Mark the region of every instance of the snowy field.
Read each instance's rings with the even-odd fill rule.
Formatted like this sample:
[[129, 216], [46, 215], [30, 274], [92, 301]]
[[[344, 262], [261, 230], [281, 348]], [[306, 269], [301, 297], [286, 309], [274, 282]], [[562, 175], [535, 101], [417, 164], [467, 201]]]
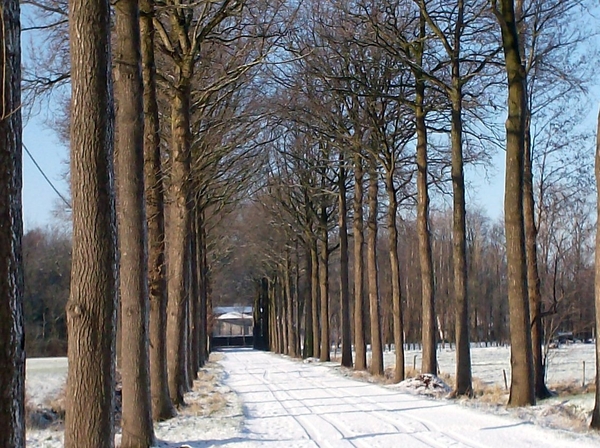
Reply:
[[[593, 402], [589, 397], [558, 397], [536, 407], [509, 411], [500, 405], [491, 406], [477, 402], [462, 401], [466, 406], [442, 399], [434, 400], [409, 394], [397, 386], [384, 386], [355, 380], [335, 363], [303, 362], [276, 355], [246, 350], [233, 350], [212, 355], [212, 361], [200, 373], [200, 379], [185, 400], [190, 404], [176, 418], [156, 425], [157, 445], [164, 448], [226, 446], [238, 447], [283, 446], [312, 447], [330, 446], [351, 447], [399, 446], [416, 447], [490, 447], [511, 444], [515, 447], [572, 447], [600, 446], [600, 438], [583, 430]], [[64, 389], [67, 365], [66, 358], [28, 359], [26, 387], [30, 405], [43, 407]], [[576, 344], [551, 351], [549, 359], [548, 383], [583, 382], [583, 361], [586, 365], [586, 382], [592, 382], [595, 356], [593, 345]], [[504, 389], [503, 369], [509, 374], [509, 349], [495, 348], [472, 348], [473, 376], [484, 384]], [[62, 446], [62, 429], [59, 423], [43, 429], [29, 429], [27, 446], [53, 448]], [[440, 372], [454, 372], [454, 350], [443, 349], [438, 351]], [[417, 369], [420, 364], [420, 352], [406, 351], [406, 366], [412, 368], [415, 354]], [[393, 353], [386, 352], [386, 366], [393, 365]], [[547, 427], [580, 430], [576, 434]]]
[[[550, 385], [568, 382], [574, 382], [581, 383], [584, 378], [584, 362], [585, 364], [585, 384], [593, 382], [595, 375], [595, 344], [577, 344], [563, 345], [559, 348], [550, 350], [548, 356], [547, 381]], [[510, 385], [510, 347], [472, 347], [471, 352], [473, 377], [488, 385], [504, 386], [503, 369], [506, 373]], [[455, 374], [455, 349], [441, 348], [437, 352], [440, 373]], [[405, 365], [412, 368], [416, 355], [416, 365], [419, 370], [421, 363], [421, 351], [405, 351]], [[385, 352], [385, 366], [395, 364], [394, 352]]]
[[66, 382], [68, 362], [66, 357], [58, 358], [31, 358], [26, 360], [26, 389], [27, 399], [30, 405], [37, 406], [44, 405], [47, 400], [53, 399], [61, 393]]

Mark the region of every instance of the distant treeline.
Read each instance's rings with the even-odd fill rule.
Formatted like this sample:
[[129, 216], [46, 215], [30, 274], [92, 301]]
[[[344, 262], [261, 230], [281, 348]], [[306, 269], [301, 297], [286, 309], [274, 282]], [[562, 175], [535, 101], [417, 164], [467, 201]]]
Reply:
[[23, 255], [25, 288], [24, 295], [24, 307], [26, 338], [25, 337], [26, 353], [27, 357], [54, 356], [66, 356], [67, 338], [65, 307], [69, 294], [70, 273], [71, 265], [71, 236], [66, 232], [50, 228], [36, 228], [25, 233], [23, 239]]

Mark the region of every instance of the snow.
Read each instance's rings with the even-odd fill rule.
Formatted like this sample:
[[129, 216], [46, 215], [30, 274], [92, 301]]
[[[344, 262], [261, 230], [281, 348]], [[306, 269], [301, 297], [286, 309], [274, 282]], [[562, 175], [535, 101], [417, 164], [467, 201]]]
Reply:
[[36, 407], [46, 405], [47, 399], [53, 399], [61, 393], [66, 382], [68, 361], [66, 357], [58, 358], [30, 358], [26, 360], [26, 388], [27, 398], [31, 406]]
[[[548, 356], [547, 381], [551, 384], [576, 381], [581, 383], [583, 379], [583, 365], [585, 361], [585, 378], [587, 383], [592, 382], [595, 376], [595, 344], [579, 344], [560, 345], [560, 348], [550, 350]], [[506, 346], [494, 347], [481, 347], [473, 346], [471, 350], [473, 376], [488, 385], [504, 386], [503, 369], [506, 373], [508, 382], [510, 385], [510, 348]], [[455, 349], [441, 348], [437, 352], [439, 368], [440, 372], [454, 375], [455, 369]], [[416, 358], [416, 365], [419, 370], [421, 363], [421, 351], [413, 350], [405, 350], [405, 366], [412, 367]], [[385, 365], [395, 365], [395, 355], [393, 351], [387, 351], [385, 355]]]
[[388, 447], [397, 446], [424, 447], [504, 447], [508, 444], [518, 447], [575, 447], [598, 446], [600, 439], [594, 435], [569, 433], [540, 427], [513, 417], [487, 414], [447, 400], [432, 400], [403, 393], [388, 387], [353, 380], [341, 376], [327, 364], [295, 362], [272, 354], [240, 350], [227, 352], [222, 363], [228, 373], [225, 383], [238, 393], [245, 406], [245, 440], [237, 446], [284, 446], [303, 447], [326, 446]]
[[[588, 411], [580, 404], [589, 402], [588, 398], [577, 397], [571, 401], [559, 396], [536, 407], [507, 410], [504, 406], [469, 400], [433, 399], [408, 393], [423, 386], [418, 382], [386, 386], [351, 378], [335, 363], [303, 362], [278, 355], [244, 349], [231, 349], [211, 355], [213, 360], [200, 372], [200, 380], [195, 383], [194, 391], [185, 396], [188, 405], [173, 419], [156, 424], [157, 446], [162, 448], [237, 447], [395, 447], [506, 447], [575, 447], [600, 446], [600, 436], [587, 431], [580, 424], [578, 432], [553, 429], [549, 427], [571, 428], [569, 421], [586, 419]], [[66, 359], [28, 360], [27, 387], [30, 400], [43, 405], [51, 395], [63, 390], [66, 373]], [[594, 369], [594, 354], [592, 345], [577, 344], [557, 351], [551, 355], [549, 380], [582, 382], [582, 360], [590, 369]], [[502, 370], [509, 367], [508, 348], [473, 348], [473, 375], [486, 384], [503, 386]], [[56, 427], [42, 430], [28, 430], [27, 446], [52, 448], [62, 446], [62, 429]], [[453, 372], [454, 352], [442, 349], [438, 354], [441, 371]], [[412, 367], [413, 357], [418, 352], [407, 352], [407, 366]], [[434, 376], [427, 384], [438, 383]], [[590, 370], [588, 382], [594, 378]]]
[[431, 374], [421, 374], [413, 378], [409, 378], [393, 386], [393, 387], [400, 391], [421, 395], [439, 398], [446, 396], [451, 392], [451, 388], [442, 380], [438, 377]]
[[253, 316], [250, 314], [246, 314], [238, 312], [230, 312], [221, 315], [217, 317], [217, 320], [224, 320], [222, 321], [231, 320], [235, 320], [252, 319]]

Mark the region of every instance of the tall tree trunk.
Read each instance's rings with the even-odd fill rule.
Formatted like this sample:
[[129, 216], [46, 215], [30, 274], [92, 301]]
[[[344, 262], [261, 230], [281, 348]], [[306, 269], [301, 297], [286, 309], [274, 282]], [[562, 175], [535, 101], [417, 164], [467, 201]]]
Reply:
[[464, 6], [463, 2], [459, 0], [459, 5], [454, 46], [454, 53], [452, 59], [452, 88], [451, 101], [452, 105], [451, 120], [451, 136], [452, 154], [451, 169], [453, 192], [453, 211], [452, 250], [455, 309], [456, 372], [456, 384], [453, 392], [453, 396], [472, 395], [472, 381], [469, 328], [469, 302], [467, 286], [466, 223], [466, 210], [463, 153], [462, 96], [460, 65], [460, 37], [462, 33]]
[[0, 98], [2, 110], [0, 117], [0, 164], [2, 171], [0, 178], [0, 252], [0, 343], [2, 347], [0, 354], [0, 429], [0, 447], [25, 448], [25, 363], [24, 340], [22, 247], [21, 243], [23, 231], [21, 194], [22, 184], [22, 159], [21, 80], [20, 13], [19, 2], [15, 0], [3, 0], [1, 8], [2, 13], [1, 22], [3, 31], [0, 35], [0, 45], [6, 51], [0, 52], [0, 80], [3, 94]]
[[535, 396], [542, 399], [552, 396], [546, 385], [544, 359], [542, 350], [543, 340], [542, 305], [541, 287], [537, 259], [537, 229], [535, 221], [535, 208], [533, 192], [533, 180], [530, 126], [531, 116], [527, 113], [525, 129], [525, 141], [523, 198], [526, 258], [527, 262], [527, 282], [531, 324], [532, 352], [534, 368]]
[[313, 340], [313, 351], [315, 356], [320, 355], [320, 336], [319, 313], [320, 296], [319, 293], [319, 273], [320, 265], [318, 253], [318, 248], [317, 237], [314, 237], [311, 241], [311, 281], [312, 308]]
[[196, 213], [197, 239], [197, 250], [199, 279], [200, 321], [200, 331], [199, 335], [200, 339], [200, 367], [203, 366], [208, 359], [209, 355], [208, 349], [209, 331], [208, 319], [211, 314], [209, 299], [208, 295], [209, 291], [209, 276], [207, 256], [207, 240], [206, 231], [204, 223], [204, 212], [200, 210]]
[[293, 296], [295, 305], [294, 310], [295, 333], [295, 337], [294, 341], [295, 345], [295, 350], [298, 357], [302, 356], [300, 340], [301, 328], [301, 318], [304, 306], [304, 302], [300, 295], [300, 254], [298, 245], [298, 241], [296, 238], [295, 245], [295, 282], [293, 290], [294, 291]]
[[184, 405], [184, 394], [187, 390], [186, 367], [186, 321], [186, 304], [187, 298], [186, 279], [189, 220], [188, 187], [190, 171], [189, 130], [189, 86], [186, 84], [174, 89], [171, 107], [172, 134], [170, 178], [169, 189], [169, 204], [170, 219], [167, 227], [168, 271], [167, 344], [167, 357], [169, 392], [174, 405], [179, 406]]
[[279, 319], [278, 326], [278, 353], [285, 354], [287, 353], [287, 340], [285, 312], [285, 299], [281, 276], [277, 274], [274, 284], [274, 292], [275, 298], [277, 305], [277, 315]]
[[192, 211], [190, 224], [191, 228], [190, 233], [190, 323], [190, 370], [191, 378], [195, 381], [198, 377], [198, 371], [200, 367], [200, 342], [201, 324], [199, 286], [199, 269], [197, 249], [198, 245], [197, 241], [198, 237], [197, 220], [196, 216], [199, 212], [196, 207]]
[[365, 331], [364, 302], [363, 277], [363, 254], [364, 248], [363, 219], [363, 165], [361, 153], [355, 152], [353, 161], [354, 169], [354, 193], [353, 208], [354, 216], [353, 225], [354, 247], [354, 334], [355, 356], [355, 370], [367, 370], [366, 352]]
[[280, 301], [281, 311], [279, 315], [281, 319], [281, 330], [283, 343], [282, 344], [282, 353], [288, 355], [290, 354], [289, 350], [288, 327], [288, 291], [286, 283], [286, 277], [285, 266], [279, 265], [279, 275], [278, 275], [280, 295], [279, 296]]
[[323, 204], [321, 207], [319, 223], [319, 272], [320, 298], [320, 327], [321, 331], [320, 336], [320, 360], [323, 362], [330, 361], [330, 340], [329, 317], [329, 259], [327, 213], [326, 208]]
[[[427, 132], [424, 103], [425, 93], [425, 81], [420, 73], [416, 73], [416, 89], [415, 112], [417, 143], [416, 151], [417, 173], [417, 228], [419, 244], [419, 257], [421, 270], [422, 320], [422, 341], [423, 349], [421, 373], [437, 374], [436, 343], [435, 307], [434, 286], [434, 277], [429, 225], [428, 163]], [[423, 46], [422, 41], [425, 37], [425, 22], [422, 16], [420, 22], [420, 42], [418, 46], [417, 64], [422, 65], [423, 57]]]
[[288, 354], [292, 357], [297, 357], [298, 355], [296, 351], [296, 345], [295, 341], [296, 337], [294, 325], [294, 303], [292, 294], [291, 275], [291, 267], [289, 249], [286, 249], [284, 271], [285, 295], [287, 303], [286, 304], [286, 310], [287, 330]]
[[113, 138], [113, 105], [110, 60], [110, 3], [105, 0], [80, 1], [69, 1], [69, 23], [72, 95], [71, 110], [71, 176], [73, 239], [70, 296], [66, 307], [68, 337], [71, 342], [68, 346], [68, 372], [66, 398], [65, 448], [90, 447], [114, 447], [114, 404], [117, 283], [116, 224], [114, 195]]
[[[311, 290], [306, 294], [305, 311], [305, 332], [303, 356], [305, 358], [314, 357], [314, 344], [313, 321], [313, 314], [312, 310], [314, 297], [313, 296], [312, 282], [313, 262], [311, 254], [312, 252], [310, 247], [306, 248], [307, 269], [306, 272], [310, 275], [309, 280], [311, 284]], [[306, 243], [310, 246], [310, 242]], [[310, 241], [308, 238], [307, 241]]]
[[118, 0], [115, 5], [115, 27], [116, 31], [115, 60], [116, 128], [115, 153], [115, 168], [117, 191], [118, 242], [120, 255], [119, 276], [121, 307], [121, 336], [123, 341], [121, 370], [122, 382], [122, 448], [150, 447], [154, 442], [154, 434], [151, 410], [148, 321], [149, 317], [148, 289], [147, 240], [144, 188], [144, 126], [143, 89], [141, 67], [139, 10], [137, 0]]
[[513, 0], [501, 0], [501, 11], [495, 10], [502, 32], [502, 40], [505, 57], [505, 63], [508, 80], [508, 118], [506, 122], [507, 142], [506, 161], [505, 210], [505, 227], [508, 269], [507, 273], [511, 347], [520, 349], [511, 349], [511, 366], [512, 370], [509, 406], [523, 406], [535, 403], [533, 361], [528, 297], [523, 208], [523, 186], [525, 117], [526, 113], [525, 72], [521, 62], [518, 34], [516, 26]]
[[191, 228], [188, 228], [187, 237], [186, 257], [185, 262], [185, 289], [186, 293], [185, 310], [185, 352], [185, 373], [186, 391], [191, 390], [193, 386], [193, 380], [194, 374], [192, 366], [192, 313], [192, 303], [191, 268]]
[[370, 337], [372, 353], [370, 371], [372, 375], [383, 375], [384, 370], [381, 331], [381, 315], [379, 301], [379, 292], [377, 258], [377, 225], [378, 203], [378, 182], [377, 169], [374, 160], [371, 160], [369, 168], [368, 204], [369, 212], [367, 223], [367, 279], [370, 314], [370, 327], [371, 333]]
[[600, 114], [599, 112], [597, 127], [595, 163], [595, 172], [597, 192], [597, 214], [595, 256], [595, 328], [596, 340], [595, 344], [596, 350], [596, 376], [595, 383], [596, 387], [595, 398], [595, 404], [592, 414], [590, 427], [594, 429], [600, 429], [600, 339], [598, 336], [600, 329]]
[[276, 312], [277, 310], [274, 295], [273, 281], [269, 277], [267, 285], [267, 298], [269, 305], [269, 330], [270, 350], [275, 353], [279, 351], [278, 347], [279, 341], [278, 343], [277, 318]]
[[403, 380], [405, 376], [404, 353], [404, 334], [400, 269], [398, 250], [398, 243], [397, 216], [398, 203], [393, 179], [394, 171], [393, 166], [386, 174], [386, 188], [389, 202], [388, 211], [389, 258], [390, 258], [391, 281], [393, 310], [393, 318], [395, 357], [394, 382], [399, 382]]
[[[542, 351], [543, 339], [542, 310], [541, 284], [538, 270], [537, 251], [537, 229], [535, 221], [535, 207], [533, 187], [531, 124], [531, 112], [528, 104], [526, 103], [524, 145], [525, 150], [524, 156], [523, 200], [527, 270], [527, 279], [531, 324], [532, 349], [534, 368], [535, 396], [541, 399], [552, 396], [545, 383], [545, 371], [544, 360]], [[517, 29], [520, 39], [519, 41], [522, 61], [526, 59], [525, 50], [525, 37], [521, 38], [522, 30], [526, 23], [523, 10], [523, 0], [516, 0], [516, 17], [520, 25]], [[525, 91], [527, 93], [527, 80], [524, 79]]]
[[270, 286], [269, 290], [271, 298], [273, 313], [273, 328], [274, 344], [273, 351], [276, 353], [282, 353], [282, 347], [281, 328], [282, 328], [280, 316], [281, 309], [278, 296], [277, 289], [277, 277], [270, 278], [269, 286]]
[[350, 318], [349, 276], [348, 267], [348, 237], [347, 224], [346, 171], [344, 165], [345, 161], [342, 153], [340, 153], [339, 192], [339, 222], [340, 244], [340, 298], [342, 345], [342, 356], [341, 365], [347, 367], [352, 367], [353, 363], [352, 358], [352, 340]]
[[166, 319], [167, 297], [165, 270], [165, 246], [163, 178], [160, 147], [158, 105], [156, 95], [156, 71], [154, 59], [154, 28], [152, 22], [154, 11], [154, 0], [140, 0], [140, 24], [143, 89], [144, 125], [144, 175], [148, 240], [148, 288], [150, 308], [149, 325], [150, 357], [150, 377], [152, 408], [152, 415], [155, 420], [160, 421], [173, 417], [176, 413], [169, 395], [167, 379], [166, 334]]

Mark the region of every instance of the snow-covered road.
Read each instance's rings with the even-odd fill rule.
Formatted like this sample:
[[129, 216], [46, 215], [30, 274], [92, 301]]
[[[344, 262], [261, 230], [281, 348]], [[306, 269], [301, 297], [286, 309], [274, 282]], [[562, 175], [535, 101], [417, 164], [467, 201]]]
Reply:
[[268, 353], [241, 349], [226, 351], [221, 363], [225, 371], [225, 383], [242, 399], [245, 415], [244, 430], [237, 439], [224, 444], [233, 446], [310, 447], [406, 447], [410, 448], [429, 447], [473, 447], [488, 448], [544, 447], [577, 448], [599, 446], [597, 438], [542, 428], [516, 419], [484, 413], [443, 400], [436, 401], [402, 393], [382, 386], [353, 380], [342, 377], [323, 365], [295, 361]]

